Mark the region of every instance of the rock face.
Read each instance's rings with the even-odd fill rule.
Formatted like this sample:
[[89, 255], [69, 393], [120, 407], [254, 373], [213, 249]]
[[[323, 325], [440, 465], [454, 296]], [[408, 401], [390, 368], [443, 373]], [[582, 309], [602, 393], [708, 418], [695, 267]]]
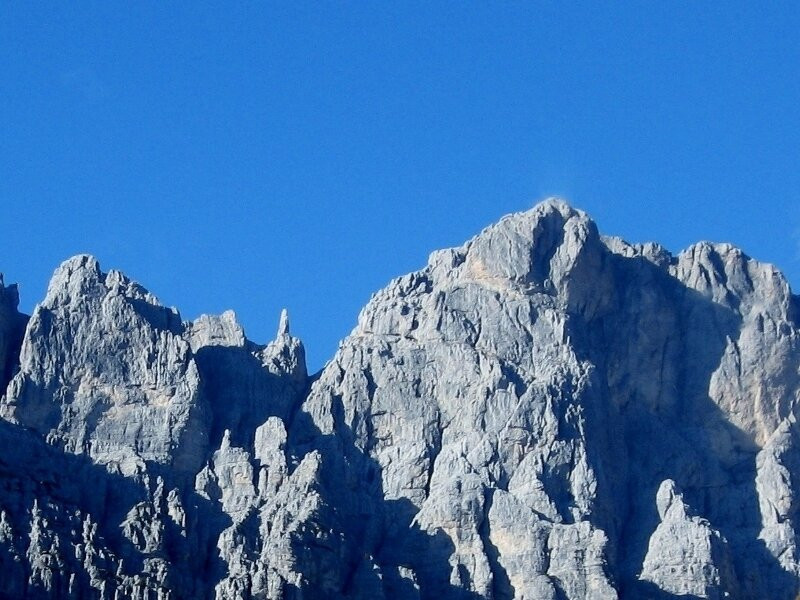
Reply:
[[527, 212], [508, 216], [459, 248], [435, 252], [424, 269], [393, 281], [364, 307], [356, 327], [321, 373], [307, 375], [302, 343], [291, 335], [285, 312], [275, 340], [263, 347], [248, 340], [232, 312], [187, 322], [119, 272], [103, 273], [92, 257], [78, 256], [61, 265], [30, 320], [17, 312], [16, 288], [0, 286], [0, 364], [6, 388], [0, 410], [0, 598], [235, 598], [468, 599], [757, 598], [794, 599], [800, 591], [799, 514], [800, 440], [796, 421], [800, 396], [799, 302], [780, 273], [728, 245], [700, 243], [674, 257], [657, 244], [634, 245], [601, 235], [586, 214], [551, 199]]

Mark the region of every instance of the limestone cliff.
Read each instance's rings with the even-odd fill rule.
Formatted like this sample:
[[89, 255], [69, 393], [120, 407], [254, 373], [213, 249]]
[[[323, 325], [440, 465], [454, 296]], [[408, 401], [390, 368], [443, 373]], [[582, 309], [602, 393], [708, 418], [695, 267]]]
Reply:
[[284, 312], [274, 341], [262, 346], [248, 340], [232, 312], [188, 322], [118, 271], [103, 272], [93, 257], [77, 256], [58, 267], [45, 298], [28, 318], [17, 312], [16, 288], [0, 286], [0, 364], [6, 389], [0, 408], [0, 593], [6, 598], [489, 598], [493, 599], [730, 598], [795, 598], [800, 590], [800, 555], [797, 548], [800, 445], [796, 420], [800, 395], [799, 303], [781, 273], [726, 244], [700, 243], [675, 256], [656, 244], [635, 245], [600, 235], [590, 217], [558, 200], [549, 200], [524, 213], [507, 216], [459, 248], [434, 252], [424, 269], [393, 281], [369, 301], [352, 332], [320, 374], [307, 375], [302, 343], [292, 335]]

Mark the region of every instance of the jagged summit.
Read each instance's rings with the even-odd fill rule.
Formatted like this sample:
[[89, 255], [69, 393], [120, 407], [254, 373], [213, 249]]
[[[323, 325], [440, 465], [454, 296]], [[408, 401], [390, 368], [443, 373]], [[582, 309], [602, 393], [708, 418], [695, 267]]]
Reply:
[[288, 314], [282, 310], [275, 339], [263, 346], [248, 340], [233, 311], [185, 322], [138, 284], [83, 254], [61, 264], [30, 320], [18, 313], [16, 288], [0, 286], [0, 356], [7, 385], [0, 411], [0, 598], [194, 598], [507, 599], [794, 598], [800, 590], [797, 483], [800, 455], [797, 415], [800, 398], [800, 341], [797, 300], [782, 274], [729, 245], [702, 242], [674, 255], [656, 243], [634, 244], [601, 234], [589, 216], [554, 197], [490, 226], [460, 247], [433, 252], [425, 268], [392, 281], [364, 306], [355, 329], [318, 376], [308, 377], [302, 343], [290, 333]]

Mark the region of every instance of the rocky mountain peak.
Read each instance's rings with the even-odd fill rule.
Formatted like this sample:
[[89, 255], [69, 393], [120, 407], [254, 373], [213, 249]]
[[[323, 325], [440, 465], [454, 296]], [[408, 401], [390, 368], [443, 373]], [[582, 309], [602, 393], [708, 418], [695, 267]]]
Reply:
[[563, 201], [551, 198], [528, 211], [504, 217], [495, 225], [489, 227], [465, 245], [465, 276], [470, 279], [500, 286], [516, 286], [524, 290], [534, 291], [555, 292], [565, 272], [569, 271], [586, 244], [596, 243], [598, 239], [596, 227], [585, 213], [573, 209]]
[[797, 300], [781, 273], [728, 244], [699, 243], [675, 256], [656, 243], [636, 244], [602, 235], [587, 214], [555, 198], [528, 210], [502, 219], [459, 247], [433, 252], [425, 268], [392, 281], [363, 307], [357, 326], [318, 376], [308, 377], [302, 342], [290, 333], [288, 313], [282, 310], [275, 339], [263, 345], [250, 341], [232, 310], [186, 322], [141, 286], [115, 270], [104, 273], [94, 258], [80, 255], [61, 264], [29, 321], [17, 312], [16, 288], [0, 286], [0, 356], [9, 383], [0, 408], [0, 597], [61, 598], [456, 598], [461, 599], [794, 598], [800, 589], [796, 477], [800, 464], [797, 424], [800, 378]]
[[103, 292], [105, 288], [105, 274], [101, 272], [99, 262], [92, 256], [84, 254], [75, 256], [63, 262], [55, 271], [50, 280], [45, 298], [41, 304], [48, 307], [55, 307], [75, 301], [79, 301]]

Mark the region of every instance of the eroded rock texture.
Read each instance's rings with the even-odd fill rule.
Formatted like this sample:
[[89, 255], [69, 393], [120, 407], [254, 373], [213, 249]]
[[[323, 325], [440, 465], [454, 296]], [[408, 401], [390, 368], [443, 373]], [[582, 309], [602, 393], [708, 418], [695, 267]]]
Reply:
[[58, 267], [45, 298], [29, 319], [17, 312], [16, 288], [0, 287], [0, 367], [6, 389], [0, 408], [0, 592], [6, 598], [277, 598], [427, 599], [795, 598], [800, 590], [797, 479], [800, 475], [798, 301], [780, 272], [728, 245], [700, 243], [674, 257], [657, 244], [634, 245], [600, 235], [588, 216], [555, 199], [505, 218], [460, 247], [433, 253], [425, 269], [390, 282], [362, 311], [355, 329], [319, 375], [307, 375], [302, 344], [292, 335], [284, 312], [275, 340], [264, 346], [252, 343], [231, 312], [187, 322], [119, 272], [103, 273], [93, 257], [79, 256]]

